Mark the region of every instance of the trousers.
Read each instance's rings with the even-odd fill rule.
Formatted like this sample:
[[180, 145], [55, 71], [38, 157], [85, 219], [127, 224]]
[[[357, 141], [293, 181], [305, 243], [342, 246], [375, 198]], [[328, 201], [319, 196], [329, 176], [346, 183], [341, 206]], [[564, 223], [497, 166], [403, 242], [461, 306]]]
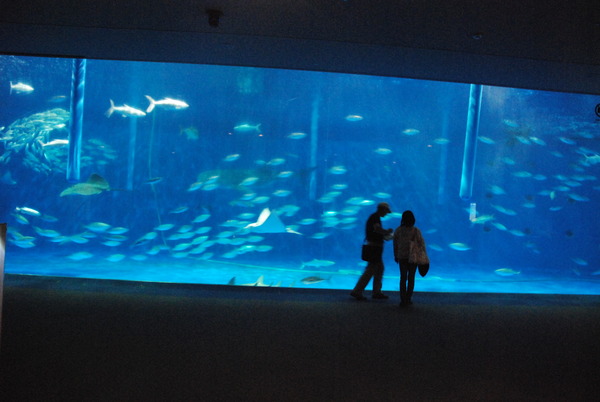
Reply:
[[406, 303], [410, 302], [412, 297], [414, 288], [417, 265], [408, 262], [408, 259], [399, 259], [400, 277], [400, 294], [402, 303]]
[[363, 274], [362, 274], [352, 292], [361, 293], [366, 287], [372, 277], [373, 279], [373, 294], [381, 293], [382, 285], [382, 281], [384, 270], [384, 265], [382, 257], [383, 253], [383, 247], [381, 247], [381, 251], [378, 256], [368, 263]]

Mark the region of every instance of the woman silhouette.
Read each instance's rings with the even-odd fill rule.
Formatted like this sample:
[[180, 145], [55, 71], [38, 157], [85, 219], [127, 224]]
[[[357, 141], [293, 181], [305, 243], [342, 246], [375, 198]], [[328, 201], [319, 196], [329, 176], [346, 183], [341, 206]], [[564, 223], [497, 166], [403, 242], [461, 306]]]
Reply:
[[400, 226], [395, 230], [393, 240], [395, 261], [399, 263], [400, 273], [400, 291], [401, 301], [400, 306], [412, 305], [411, 299], [413, 294], [416, 270], [417, 270], [417, 264], [409, 263], [410, 242], [415, 241], [420, 246], [425, 247], [424, 240], [420, 230], [414, 226], [416, 221], [412, 211], [408, 210], [403, 212]]

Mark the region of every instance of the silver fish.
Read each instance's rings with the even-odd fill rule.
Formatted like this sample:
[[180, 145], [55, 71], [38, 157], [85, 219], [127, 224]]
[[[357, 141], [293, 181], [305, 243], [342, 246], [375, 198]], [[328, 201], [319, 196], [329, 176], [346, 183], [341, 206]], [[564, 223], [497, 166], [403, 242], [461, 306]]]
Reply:
[[34, 91], [34, 89], [32, 86], [19, 82], [15, 84], [12, 83], [12, 80], [10, 83], [10, 94], [14, 93], [19, 94], [28, 94]]
[[165, 98], [157, 101], [147, 95], [144, 96], [149, 100], [150, 104], [146, 110], [146, 114], [152, 112], [156, 106], [158, 106], [167, 109], [174, 109], [176, 110], [188, 108], [189, 106], [185, 101], [169, 98]]
[[114, 112], [120, 113], [124, 117], [142, 117], [147, 114], [141, 110], [132, 107], [125, 104], [122, 106], [116, 106], [111, 98], [110, 103], [110, 107], [105, 113], [106, 117], [110, 118]]

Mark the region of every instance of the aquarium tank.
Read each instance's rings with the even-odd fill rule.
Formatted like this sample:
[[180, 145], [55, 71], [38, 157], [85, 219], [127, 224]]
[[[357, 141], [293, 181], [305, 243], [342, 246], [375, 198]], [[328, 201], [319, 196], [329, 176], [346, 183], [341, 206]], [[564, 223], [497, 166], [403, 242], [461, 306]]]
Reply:
[[[424, 237], [431, 263], [427, 277], [417, 279], [416, 291], [447, 292], [600, 294], [600, 105], [599, 96], [377, 76], [229, 66], [5, 56], [0, 56], [0, 222], [7, 222], [6, 272], [12, 274], [158, 282], [333, 289], [351, 289], [364, 269], [361, 253], [365, 222], [380, 201], [389, 203], [393, 212], [382, 220], [384, 228], [397, 228], [403, 211], [412, 210]], [[390, 242], [385, 245], [383, 290], [398, 291], [399, 272]]]

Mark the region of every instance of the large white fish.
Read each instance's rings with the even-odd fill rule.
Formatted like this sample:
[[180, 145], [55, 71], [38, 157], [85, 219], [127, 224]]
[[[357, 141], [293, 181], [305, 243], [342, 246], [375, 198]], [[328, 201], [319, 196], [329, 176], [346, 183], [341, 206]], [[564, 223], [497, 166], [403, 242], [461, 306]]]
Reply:
[[110, 103], [110, 107], [105, 114], [108, 119], [115, 112], [120, 113], [124, 117], [142, 117], [147, 114], [141, 110], [131, 107], [125, 104], [122, 106], [116, 106], [111, 98]]
[[237, 132], [241, 133], [256, 132], [260, 132], [260, 128], [261, 124], [254, 125], [250, 125], [250, 124], [245, 123], [243, 124], [237, 125], [234, 127], [234, 131]]
[[157, 101], [147, 95], [144, 96], [149, 100], [150, 104], [146, 110], [146, 114], [152, 112], [156, 106], [159, 106], [166, 109], [173, 109], [177, 110], [182, 109], [189, 107], [189, 106], [185, 101], [169, 98], [165, 98]]
[[26, 94], [30, 93], [34, 91], [34, 89], [32, 86], [18, 82], [19, 83], [13, 84], [11, 80], [10, 85], [10, 94], [14, 93], [19, 94]]
[[31, 216], [41, 216], [41, 213], [38, 211], [34, 209], [27, 207], [16, 207], [15, 210], [17, 212], [30, 215]]
[[42, 141], [38, 141], [42, 147], [62, 146], [70, 145], [69, 144], [69, 140], [67, 139], [55, 139], [44, 144]]

